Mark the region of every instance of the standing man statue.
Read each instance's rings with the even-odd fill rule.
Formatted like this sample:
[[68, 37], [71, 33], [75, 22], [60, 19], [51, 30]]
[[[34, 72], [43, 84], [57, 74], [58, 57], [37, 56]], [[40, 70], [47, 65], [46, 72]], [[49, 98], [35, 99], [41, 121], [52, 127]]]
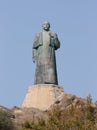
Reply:
[[35, 77], [34, 84], [54, 84], [58, 85], [57, 72], [56, 68], [56, 64], [55, 49], [56, 51], [59, 47], [60, 49], [60, 43], [59, 41], [56, 33], [50, 31], [50, 23], [47, 21], [45, 21], [42, 25], [42, 32], [41, 32], [37, 34], [36, 33], [35, 39], [33, 45], [33, 61], [36, 62], [36, 66]]

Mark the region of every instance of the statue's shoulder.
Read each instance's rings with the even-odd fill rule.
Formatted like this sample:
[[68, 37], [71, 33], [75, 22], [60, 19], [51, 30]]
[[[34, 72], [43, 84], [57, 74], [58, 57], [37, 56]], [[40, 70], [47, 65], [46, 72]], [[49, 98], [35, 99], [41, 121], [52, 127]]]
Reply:
[[50, 32], [50, 36], [56, 38], [57, 36], [58, 35], [54, 32]]
[[37, 37], [39, 37], [41, 34], [41, 32], [39, 32], [34, 35]]
[[35, 33], [35, 41], [39, 40], [39, 39], [41, 36], [42, 32], [37, 32], [39, 33]]

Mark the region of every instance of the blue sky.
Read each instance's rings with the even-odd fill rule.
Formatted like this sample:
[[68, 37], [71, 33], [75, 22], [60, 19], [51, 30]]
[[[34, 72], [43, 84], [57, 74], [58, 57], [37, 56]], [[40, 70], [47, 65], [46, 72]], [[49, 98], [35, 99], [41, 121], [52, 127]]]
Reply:
[[84, 98], [91, 94], [93, 101], [97, 101], [97, 0], [40, 0], [42, 1], [36, 0], [0, 0], [0, 105], [7, 106], [5, 107], [21, 106], [25, 96], [27, 90], [29, 86], [33, 85], [34, 79], [35, 65], [32, 61], [32, 46], [35, 34], [36, 33], [41, 31], [41, 24], [46, 20], [50, 21], [51, 27], [51, 31], [56, 32], [58, 36], [61, 43], [60, 49], [56, 51], [57, 65], [58, 77], [59, 85], [64, 87], [64, 91], [71, 93]]

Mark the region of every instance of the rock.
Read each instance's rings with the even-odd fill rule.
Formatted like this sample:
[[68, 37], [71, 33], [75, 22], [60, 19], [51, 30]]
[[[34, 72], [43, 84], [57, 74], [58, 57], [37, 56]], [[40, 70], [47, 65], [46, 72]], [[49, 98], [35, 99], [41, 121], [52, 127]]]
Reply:
[[36, 85], [29, 87], [29, 88], [27, 92], [26, 96], [22, 105], [22, 108], [31, 108], [31, 107], [39, 109], [45, 111], [50, 108], [50, 106], [56, 103], [58, 103], [62, 100], [64, 93], [64, 89], [61, 87], [57, 85], [49, 84], [38, 84], [40, 85]]

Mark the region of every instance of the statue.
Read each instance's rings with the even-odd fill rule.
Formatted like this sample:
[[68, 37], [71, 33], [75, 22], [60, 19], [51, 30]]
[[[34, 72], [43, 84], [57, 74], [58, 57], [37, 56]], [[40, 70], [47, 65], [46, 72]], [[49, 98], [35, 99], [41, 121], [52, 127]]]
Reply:
[[59, 47], [60, 49], [60, 43], [59, 41], [56, 33], [50, 31], [50, 23], [47, 21], [45, 21], [42, 25], [42, 32], [36, 34], [32, 49], [33, 49], [33, 62], [36, 62], [36, 66], [35, 77], [34, 84], [54, 84], [58, 85], [57, 72], [56, 68], [56, 64], [55, 49], [56, 51]]

